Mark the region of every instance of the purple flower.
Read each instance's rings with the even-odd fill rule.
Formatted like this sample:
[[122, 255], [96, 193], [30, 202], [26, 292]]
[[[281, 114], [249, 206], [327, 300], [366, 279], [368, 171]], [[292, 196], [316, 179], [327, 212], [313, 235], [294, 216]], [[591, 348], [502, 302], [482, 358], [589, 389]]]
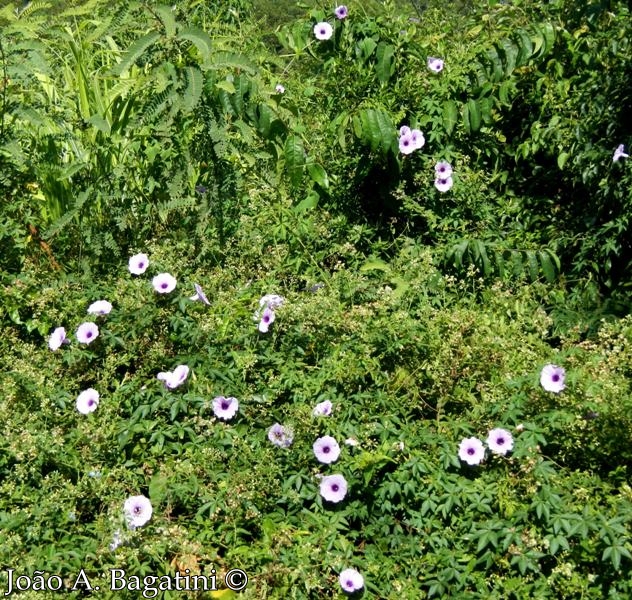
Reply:
[[238, 400], [233, 397], [228, 397], [218, 396], [213, 401], [213, 410], [216, 417], [225, 420], [229, 420], [233, 418], [237, 411], [239, 406]]
[[142, 526], [148, 522], [152, 516], [153, 510], [150, 500], [143, 495], [132, 496], [127, 499], [124, 504], [124, 512], [128, 526], [132, 529]]
[[268, 307], [274, 309], [281, 307], [285, 302], [285, 298], [279, 295], [275, 294], [267, 294], [260, 298], [259, 302], [260, 308]]
[[327, 40], [331, 38], [333, 31], [332, 26], [327, 22], [320, 22], [315, 25], [313, 30], [315, 37], [319, 40]]
[[348, 486], [345, 477], [339, 474], [334, 474], [322, 478], [320, 485], [320, 495], [326, 500], [333, 503], [337, 503], [343, 500], [346, 495]]
[[208, 300], [205, 294], [200, 285], [193, 283], [196, 294], [188, 298], [192, 301], [199, 301], [208, 306], [212, 305]]
[[453, 171], [452, 167], [450, 163], [446, 161], [439, 161], [435, 166], [435, 172], [437, 178], [446, 178], [451, 177]]
[[625, 149], [623, 144], [620, 144], [616, 149], [613, 156], [613, 162], [618, 162], [620, 158], [629, 158], [629, 155], [625, 153]]
[[112, 309], [112, 304], [105, 300], [100, 300], [91, 304], [88, 308], [88, 313], [90, 314], [105, 315], [110, 313]]
[[505, 455], [513, 449], [513, 438], [510, 432], [501, 428], [497, 428], [490, 431], [487, 438], [487, 444], [489, 448], [493, 453], [498, 454]]
[[340, 5], [335, 8], [334, 13], [336, 17], [340, 20], [341, 20], [345, 19], [348, 15], [348, 10], [346, 6], [344, 5]]
[[78, 328], [75, 335], [76, 335], [77, 340], [81, 343], [89, 344], [97, 338], [99, 334], [99, 330], [97, 325], [92, 322], [83, 322]]
[[485, 451], [483, 443], [479, 440], [477, 438], [471, 437], [462, 440], [459, 446], [459, 452], [458, 454], [460, 459], [470, 465], [477, 465], [484, 459]]
[[99, 394], [94, 388], [88, 388], [79, 394], [76, 400], [76, 407], [79, 412], [85, 415], [95, 411], [99, 403]]
[[48, 343], [50, 350], [55, 351], [59, 349], [62, 344], [66, 344], [71, 342], [66, 336], [65, 327], [57, 327], [52, 333], [49, 339]]
[[427, 59], [427, 65], [430, 70], [436, 73], [438, 73], [442, 71], [444, 67], [444, 62], [441, 58], [429, 57]]
[[287, 448], [292, 444], [293, 438], [293, 432], [288, 428], [277, 423], [276, 423], [268, 429], [268, 438], [271, 442], [277, 446]]
[[146, 254], [141, 253], [130, 257], [128, 266], [130, 273], [137, 275], [143, 274], [146, 270], [149, 265], [149, 260]]
[[423, 147], [425, 143], [425, 139], [422, 132], [416, 128], [411, 131], [412, 142], [413, 140], [414, 149], [419, 149]]
[[409, 134], [404, 134], [400, 136], [399, 141], [399, 149], [401, 153], [406, 155], [412, 153], [416, 149], [415, 142], [413, 138], [412, 133], [407, 133]]
[[325, 464], [330, 464], [334, 462], [339, 458], [340, 452], [340, 447], [336, 440], [330, 436], [324, 436], [316, 440], [313, 445], [313, 451], [318, 461]]
[[173, 276], [168, 273], [162, 273], [155, 276], [152, 281], [152, 284], [156, 292], [163, 294], [169, 293], [175, 289], [177, 281]]
[[277, 84], [275, 88], [276, 93], [280, 94], [284, 94], [285, 92], [285, 87], [281, 84]]
[[410, 128], [409, 127], [404, 125], [405, 126], [400, 127], [398, 135], [400, 136], [409, 135], [412, 133]]
[[169, 389], [174, 389], [182, 385], [187, 378], [190, 370], [188, 366], [184, 365], [178, 365], [173, 372], [161, 372], [157, 375], [157, 379], [164, 382], [165, 386]]
[[344, 591], [351, 594], [363, 588], [364, 586], [364, 580], [362, 575], [356, 570], [351, 568], [347, 568], [340, 573], [339, 577], [340, 585]]
[[332, 403], [330, 400], [326, 400], [317, 404], [313, 410], [313, 416], [330, 416], [332, 412]]
[[558, 393], [565, 389], [565, 370], [561, 367], [552, 364], [548, 364], [541, 370], [540, 382], [545, 391]]
[[453, 185], [453, 181], [451, 176], [446, 177], [436, 177], [434, 184], [437, 190], [443, 193], [449, 191]]
[[269, 326], [273, 323], [275, 319], [275, 315], [274, 311], [270, 308], [266, 307], [263, 311], [260, 322], [259, 323], [258, 328], [260, 332], [264, 333], [268, 332]]

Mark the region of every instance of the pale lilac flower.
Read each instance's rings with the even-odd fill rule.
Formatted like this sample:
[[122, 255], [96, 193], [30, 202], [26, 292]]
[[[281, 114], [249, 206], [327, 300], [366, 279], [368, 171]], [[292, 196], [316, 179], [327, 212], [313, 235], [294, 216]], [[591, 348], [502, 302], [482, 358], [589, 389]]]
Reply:
[[143, 495], [132, 496], [127, 499], [124, 504], [124, 512], [128, 526], [132, 529], [142, 526], [148, 522], [152, 516], [153, 510], [150, 500]]
[[344, 5], [340, 5], [335, 8], [334, 13], [336, 17], [340, 20], [341, 20], [345, 19], [348, 15], [348, 8]]
[[318, 403], [313, 410], [313, 416], [330, 416], [332, 413], [332, 402], [329, 400], [325, 400], [325, 401]]
[[324, 464], [330, 464], [334, 462], [339, 458], [340, 452], [340, 448], [338, 443], [332, 436], [324, 436], [316, 440], [313, 445], [313, 451], [318, 461]]
[[327, 22], [320, 22], [315, 25], [313, 30], [315, 37], [319, 40], [327, 40], [331, 38], [333, 31], [332, 26]]
[[401, 153], [406, 155], [412, 153], [416, 148], [415, 142], [411, 133], [401, 135], [399, 139], [399, 149]]
[[78, 328], [75, 335], [76, 335], [77, 340], [81, 343], [89, 344], [97, 338], [99, 334], [99, 330], [97, 325], [92, 322], [83, 322]]
[[347, 482], [343, 475], [335, 474], [323, 477], [320, 484], [320, 495], [326, 500], [333, 503], [337, 503], [343, 500], [347, 492]]
[[439, 161], [435, 166], [435, 172], [437, 178], [446, 178], [451, 177], [453, 171], [452, 167], [450, 163], [446, 161]]
[[90, 314], [105, 315], [110, 313], [112, 309], [112, 304], [105, 300], [100, 300], [91, 304], [88, 308], [88, 313]]
[[271, 442], [277, 446], [287, 448], [292, 444], [293, 438], [293, 433], [291, 429], [281, 425], [278, 423], [276, 423], [268, 429], [268, 438]]
[[274, 311], [270, 308], [266, 307], [263, 311], [260, 322], [259, 323], [258, 328], [260, 332], [264, 333], [268, 332], [269, 326], [273, 323], [275, 319], [275, 315]]
[[279, 295], [275, 294], [267, 294], [260, 298], [259, 302], [260, 308], [268, 307], [274, 309], [281, 307], [285, 303], [285, 298]]
[[169, 293], [175, 289], [177, 281], [173, 276], [168, 273], [162, 273], [155, 276], [152, 281], [152, 284], [156, 292], [163, 294]]
[[109, 546], [110, 551], [114, 551], [121, 545], [123, 541], [121, 537], [121, 533], [120, 530], [116, 530], [113, 535], [112, 541]]
[[356, 447], [359, 446], [359, 442], [356, 438], [352, 437], [345, 439], [345, 444], [352, 447]]
[[188, 298], [192, 301], [199, 301], [208, 306], [212, 305], [208, 300], [204, 292], [199, 284], [193, 283], [196, 294]]
[[490, 431], [486, 440], [489, 448], [493, 453], [505, 455], [513, 449], [513, 438], [510, 432], [504, 429], [497, 428]]
[[178, 365], [173, 372], [168, 371], [166, 372], [161, 372], [157, 375], [157, 379], [164, 382], [165, 386], [169, 389], [174, 389], [182, 385], [187, 378], [190, 370], [188, 366], [184, 365]]
[[284, 94], [285, 92], [285, 87], [281, 84], [277, 84], [275, 88], [276, 93], [280, 94]]
[[132, 274], [139, 275], [145, 272], [149, 265], [149, 260], [146, 254], [141, 253], [130, 257], [128, 266], [129, 270]]
[[623, 144], [620, 144], [616, 149], [613, 156], [613, 162], [618, 162], [620, 158], [629, 158], [629, 155], [625, 153], [625, 149]]
[[339, 577], [340, 585], [344, 591], [351, 594], [363, 588], [364, 586], [364, 580], [362, 575], [356, 570], [351, 568], [347, 568], [340, 573]]
[[410, 127], [403, 125], [405, 126], [400, 127], [398, 136], [410, 135], [412, 133]]
[[94, 388], [88, 388], [79, 394], [76, 400], [76, 407], [79, 412], [83, 414], [88, 414], [95, 411], [99, 403], [99, 394]]
[[565, 380], [565, 370], [561, 367], [552, 364], [548, 364], [541, 370], [540, 382], [545, 391], [557, 393], [561, 392], [566, 387], [564, 382]]
[[62, 344], [66, 344], [71, 342], [66, 336], [65, 327], [57, 327], [52, 333], [49, 339], [48, 343], [50, 350], [55, 351], [59, 349]]
[[437, 190], [443, 193], [448, 191], [452, 188], [453, 184], [453, 180], [451, 176], [447, 177], [436, 177], [434, 184]]
[[239, 404], [237, 399], [233, 397], [228, 397], [218, 396], [213, 401], [213, 410], [216, 417], [225, 420], [229, 420], [233, 418], [238, 410]]
[[438, 73], [442, 71], [444, 67], [444, 62], [441, 58], [429, 57], [427, 59], [427, 65], [430, 70], [436, 73]]
[[425, 143], [425, 139], [422, 132], [417, 129], [412, 129], [411, 133], [414, 149], [419, 149], [423, 147]]
[[459, 452], [458, 454], [460, 459], [470, 465], [477, 465], [484, 459], [485, 451], [483, 443], [479, 440], [477, 438], [471, 437], [462, 440], [459, 446]]

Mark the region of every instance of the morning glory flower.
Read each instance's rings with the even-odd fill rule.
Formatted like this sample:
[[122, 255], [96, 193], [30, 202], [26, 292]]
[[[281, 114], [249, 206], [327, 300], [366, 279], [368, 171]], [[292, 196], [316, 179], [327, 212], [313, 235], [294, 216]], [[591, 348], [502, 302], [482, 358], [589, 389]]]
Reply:
[[363, 588], [364, 586], [364, 580], [362, 575], [356, 570], [351, 568], [347, 568], [340, 573], [339, 580], [341, 586], [344, 591], [351, 594]]
[[327, 22], [320, 22], [315, 25], [313, 29], [315, 37], [319, 40], [327, 40], [331, 38], [333, 31], [332, 26]]
[[416, 128], [411, 131], [411, 136], [413, 141], [414, 149], [419, 149], [423, 147], [425, 143], [425, 139], [422, 132]]
[[346, 495], [348, 487], [346, 479], [341, 474], [334, 474], [322, 478], [320, 485], [320, 495], [326, 500], [333, 503], [337, 503], [343, 500]]
[[400, 136], [409, 135], [412, 133], [410, 127], [403, 125], [405, 126], [400, 127], [398, 135]]
[[513, 438], [510, 432], [504, 429], [497, 428], [490, 431], [487, 438], [487, 444], [489, 448], [493, 453], [498, 454], [505, 455], [513, 449]]
[[332, 413], [332, 402], [329, 400], [325, 400], [325, 401], [318, 403], [313, 410], [313, 416], [330, 416]]
[[173, 276], [168, 273], [162, 273], [155, 276], [152, 281], [152, 284], [156, 292], [163, 294], [169, 293], [175, 289], [177, 281]]
[[260, 332], [264, 333], [268, 332], [269, 326], [273, 323], [275, 319], [275, 315], [274, 311], [270, 308], [266, 307], [263, 311], [260, 322], [259, 323], [258, 328]]
[[129, 259], [129, 264], [128, 266], [130, 273], [137, 275], [143, 274], [149, 266], [149, 260], [146, 254], [141, 253], [133, 256]]
[[88, 388], [79, 394], [76, 400], [76, 407], [79, 412], [85, 415], [95, 411], [99, 403], [99, 394], [94, 388]]
[[458, 454], [460, 459], [470, 465], [477, 465], [484, 459], [485, 451], [483, 443], [475, 437], [471, 437], [462, 440], [459, 446], [459, 452]]
[[112, 304], [105, 300], [100, 300], [91, 304], [88, 308], [88, 313], [90, 314], [105, 315], [110, 313], [112, 309]]
[[229, 420], [233, 418], [238, 410], [239, 404], [237, 399], [233, 397], [228, 397], [218, 396], [213, 401], [213, 410], [216, 417], [225, 420]]
[[406, 133], [400, 136], [399, 141], [399, 149], [401, 153], [406, 155], [412, 153], [416, 148], [416, 144], [411, 133]]
[[345, 444], [351, 447], [355, 447], [359, 446], [359, 442], [356, 438], [352, 437], [345, 439]]
[[285, 298], [279, 295], [275, 294], [267, 294], [260, 298], [259, 302], [260, 308], [268, 307], [274, 309], [281, 307], [285, 303]]
[[92, 322], [83, 322], [78, 328], [75, 335], [76, 335], [78, 341], [81, 343], [89, 344], [97, 338], [99, 334], [99, 330], [97, 325]]
[[142, 526], [148, 522], [152, 516], [153, 510], [150, 500], [143, 495], [132, 496], [127, 499], [124, 504], [124, 512], [128, 526], [132, 529]]
[[287, 448], [292, 444], [293, 438], [293, 433], [291, 429], [281, 425], [278, 423], [276, 423], [268, 429], [268, 439], [274, 444], [279, 447], [283, 447]]
[[122, 543], [121, 533], [120, 530], [116, 530], [113, 535], [112, 541], [109, 546], [110, 551], [115, 551]]
[[193, 283], [196, 294], [188, 298], [192, 301], [200, 301], [205, 305], [209, 306], [212, 304], [208, 300], [200, 285]]
[[173, 372], [168, 371], [158, 373], [157, 379], [164, 382], [165, 386], [169, 389], [175, 389], [184, 383], [188, 376], [190, 370], [188, 366], [184, 365], [178, 365]]
[[450, 163], [446, 161], [440, 161], [435, 165], [435, 169], [436, 177], [444, 179], [452, 176], [453, 171], [452, 167]]
[[346, 6], [344, 5], [340, 5], [335, 8], [334, 13], [336, 17], [340, 20], [341, 20], [345, 19], [348, 15], [348, 10]]
[[613, 156], [613, 162], [618, 162], [620, 158], [629, 158], [629, 155], [625, 153], [623, 144], [620, 144], [616, 149]]
[[565, 370], [561, 367], [552, 364], [548, 364], [541, 370], [540, 382], [545, 391], [557, 393], [561, 392], [566, 387], [564, 382], [565, 380]]
[[427, 65], [430, 70], [436, 73], [438, 73], [442, 71], [444, 67], [444, 62], [441, 58], [429, 57], [427, 59]]
[[52, 333], [49, 339], [48, 343], [50, 350], [55, 351], [59, 349], [62, 344], [67, 344], [71, 341], [66, 337], [65, 327], [57, 327]]
[[313, 445], [313, 451], [318, 461], [324, 464], [330, 464], [334, 462], [339, 458], [340, 452], [340, 447], [336, 440], [330, 436], [324, 436], [316, 440]]
[[451, 176], [446, 177], [436, 177], [434, 184], [437, 190], [443, 193], [448, 191], [452, 188], [453, 184], [453, 180]]
[[285, 87], [281, 84], [277, 84], [275, 88], [276, 93], [280, 94], [284, 94], [285, 92]]

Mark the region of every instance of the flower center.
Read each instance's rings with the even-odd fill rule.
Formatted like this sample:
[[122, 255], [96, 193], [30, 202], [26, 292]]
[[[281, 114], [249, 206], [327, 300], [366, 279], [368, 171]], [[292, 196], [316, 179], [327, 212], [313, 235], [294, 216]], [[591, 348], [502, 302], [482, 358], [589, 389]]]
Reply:
[[552, 375], [552, 380], [553, 382], [557, 382], [561, 379], [560, 378], [559, 374], [556, 373]]
[[166, 289], [168, 287], [167, 283], [162, 283], [161, 286], [162, 289]]
[[231, 404], [226, 401], [225, 401], [221, 403], [221, 407], [223, 410], [227, 410]]
[[89, 399], [88, 402], [88, 406], [90, 407], [94, 405], [95, 403], [96, 402], [92, 399]]
[[135, 506], [133, 511], [135, 515], [140, 515], [142, 512], [142, 507], [138, 506]]
[[505, 442], [504, 438], [500, 437], [501, 438], [498, 438], [496, 442], [497, 442], [498, 445], [503, 445]]
[[475, 452], [474, 448], [468, 448], [467, 453], [469, 455], [473, 455]]
[[328, 446], [324, 446], [322, 449], [322, 451], [326, 454], [330, 452], [330, 447]]
[[338, 492], [339, 490], [339, 485], [337, 484], [333, 484], [331, 488], [333, 492]]
[[88, 331], [86, 334], [87, 339], [88, 338], [92, 337], [92, 332]]

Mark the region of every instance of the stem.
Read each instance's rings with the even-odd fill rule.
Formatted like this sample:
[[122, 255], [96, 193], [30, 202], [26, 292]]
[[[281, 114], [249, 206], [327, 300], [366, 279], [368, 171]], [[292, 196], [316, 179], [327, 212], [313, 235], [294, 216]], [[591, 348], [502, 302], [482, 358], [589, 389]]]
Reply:
[[8, 75], [7, 71], [6, 58], [2, 41], [0, 36], [0, 58], [2, 62], [2, 105], [0, 109], [0, 140], [4, 138], [5, 126], [5, 113], [7, 104], [6, 97], [8, 85]]

